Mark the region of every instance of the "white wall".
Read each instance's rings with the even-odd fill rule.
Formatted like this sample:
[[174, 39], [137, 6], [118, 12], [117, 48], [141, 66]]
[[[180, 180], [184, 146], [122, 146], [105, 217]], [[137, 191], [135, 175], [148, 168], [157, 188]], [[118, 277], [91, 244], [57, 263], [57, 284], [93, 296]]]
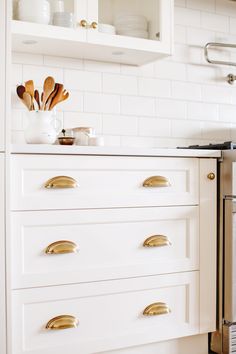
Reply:
[[[13, 57], [13, 73], [12, 84], [14, 93], [16, 85], [30, 79], [34, 79], [37, 85], [42, 86], [43, 79], [50, 74], [58, 81], [63, 82], [71, 94], [71, 99], [61, 107], [62, 111], [58, 113], [64, 124], [65, 128], [80, 126], [93, 126], [99, 134], [105, 135], [106, 145], [129, 146], [164, 147], [217, 141], [236, 140], [236, 85], [230, 86], [226, 81], [226, 76], [231, 72], [236, 73], [236, 68], [209, 65], [204, 59], [203, 46], [209, 41], [220, 41], [236, 43], [236, 3], [229, 0], [175, 0], [175, 53], [173, 57], [150, 64], [139, 68], [116, 64], [102, 63], [92, 61], [53, 57], [28, 55], [15, 53]], [[13, 113], [12, 118], [13, 140], [17, 142], [22, 141], [23, 137], [22, 131], [26, 123], [21, 104], [13, 94]], [[217, 51], [215, 57], [231, 59], [236, 61], [236, 51]]]

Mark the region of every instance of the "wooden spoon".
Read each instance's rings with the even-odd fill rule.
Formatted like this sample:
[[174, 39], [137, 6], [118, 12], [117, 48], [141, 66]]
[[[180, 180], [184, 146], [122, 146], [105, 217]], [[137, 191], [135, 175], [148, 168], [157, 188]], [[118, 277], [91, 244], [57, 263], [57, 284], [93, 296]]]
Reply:
[[46, 78], [44, 83], [43, 92], [42, 111], [43, 110], [45, 110], [45, 105], [50, 95], [53, 91], [55, 87], [55, 82], [54, 78], [49, 76], [49, 77]]
[[40, 109], [40, 99], [39, 92], [40, 91], [36, 90], [34, 92], [34, 98], [37, 103], [38, 107], [39, 111]]
[[24, 92], [23, 96], [23, 100], [26, 106], [29, 110], [30, 112], [32, 109], [32, 99], [31, 95], [27, 92]]
[[22, 85], [18, 85], [20, 86], [17, 86], [16, 90], [17, 94], [20, 99], [23, 99], [23, 95], [25, 91], [25, 87]]
[[25, 91], [30, 94], [30, 95], [32, 99], [32, 109], [36, 108], [34, 106], [34, 84], [33, 80], [28, 80], [30, 81], [25, 82]]

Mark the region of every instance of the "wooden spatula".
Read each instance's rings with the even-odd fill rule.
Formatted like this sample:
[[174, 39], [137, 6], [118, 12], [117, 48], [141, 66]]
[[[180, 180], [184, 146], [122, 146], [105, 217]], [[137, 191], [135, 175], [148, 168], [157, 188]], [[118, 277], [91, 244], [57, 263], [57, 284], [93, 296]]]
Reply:
[[58, 91], [59, 87], [60, 84], [56, 83], [55, 86], [54, 90], [53, 91], [50, 95], [47, 101], [45, 106], [45, 110], [50, 110], [50, 107], [52, 102]]
[[40, 106], [40, 97], [39, 92], [40, 91], [36, 90], [34, 92], [34, 98], [37, 103], [39, 109], [39, 111], [41, 107]]
[[23, 95], [25, 91], [25, 87], [22, 85], [18, 85], [20, 86], [17, 86], [16, 90], [17, 94], [20, 99], [23, 99]]
[[59, 86], [58, 90], [56, 95], [52, 101], [51, 105], [50, 106], [50, 110], [51, 110], [59, 103], [64, 101], [69, 98], [69, 93], [64, 90], [63, 91], [64, 87], [62, 84], [58, 84]]
[[49, 77], [46, 78], [44, 82], [43, 93], [43, 97], [41, 109], [44, 110], [45, 110], [45, 105], [50, 95], [53, 91], [55, 87], [55, 82], [54, 78], [49, 76]]

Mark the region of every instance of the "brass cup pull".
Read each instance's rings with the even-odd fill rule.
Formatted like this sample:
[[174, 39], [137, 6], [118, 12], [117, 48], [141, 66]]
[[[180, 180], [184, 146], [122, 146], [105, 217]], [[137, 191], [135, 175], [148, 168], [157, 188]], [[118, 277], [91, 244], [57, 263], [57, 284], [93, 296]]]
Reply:
[[170, 240], [169, 240], [167, 236], [161, 235], [153, 235], [146, 239], [143, 244], [144, 247], [158, 247], [171, 246], [172, 244]]
[[66, 241], [62, 240], [64, 241], [58, 241], [51, 244], [46, 248], [45, 253], [48, 254], [64, 254], [77, 253], [78, 251], [78, 247], [74, 242], [70, 241]]
[[79, 322], [74, 316], [68, 315], [60, 315], [62, 316], [58, 316], [50, 320], [46, 325], [46, 329], [51, 330], [62, 330], [74, 328], [77, 328], [79, 324]]
[[156, 302], [158, 303], [154, 303], [148, 306], [144, 309], [143, 314], [145, 316], [157, 316], [167, 314], [169, 314], [171, 311], [167, 304], [162, 302]]
[[160, 176], [154, 176], [147, 178], [143, 183], [143, 187], [154, 188], [170, 187], [171, 185], [169, 181], [166, 177]]
[[87, 28], [88, 26], [88, 22], [84, 19], [80, 21], [80, 26], [84, 28]]
[[98, 23], [96, 22], [92, 22], [90, 26], [90, 28], [95, 29], [99, 28], [98, 27]]
[[66, 176], [57, 176], [52, 178], [45, 183], [44, 187], [48, 189], [59, 189], [74, 188], [78, 187], [77, 182], [74, 178]]
[[208, 174], [207, 177], [209, 180], [214, 180], [216, 176], [215, 177], [215, 173], [212, 172]]

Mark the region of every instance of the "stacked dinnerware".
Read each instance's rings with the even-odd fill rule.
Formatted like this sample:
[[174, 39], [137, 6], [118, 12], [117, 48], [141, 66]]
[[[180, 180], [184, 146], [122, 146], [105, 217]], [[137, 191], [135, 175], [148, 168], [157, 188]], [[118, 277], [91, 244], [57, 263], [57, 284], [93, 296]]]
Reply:
[[148, 30], [148, 23], [147, 19], [143, 16], [139, 15], [119, 15], [115, 17], [114, 24], [116, 29], [116, 33], [120, 35], [134, 37], [143, 38], [147, 39], [149, 37]]

